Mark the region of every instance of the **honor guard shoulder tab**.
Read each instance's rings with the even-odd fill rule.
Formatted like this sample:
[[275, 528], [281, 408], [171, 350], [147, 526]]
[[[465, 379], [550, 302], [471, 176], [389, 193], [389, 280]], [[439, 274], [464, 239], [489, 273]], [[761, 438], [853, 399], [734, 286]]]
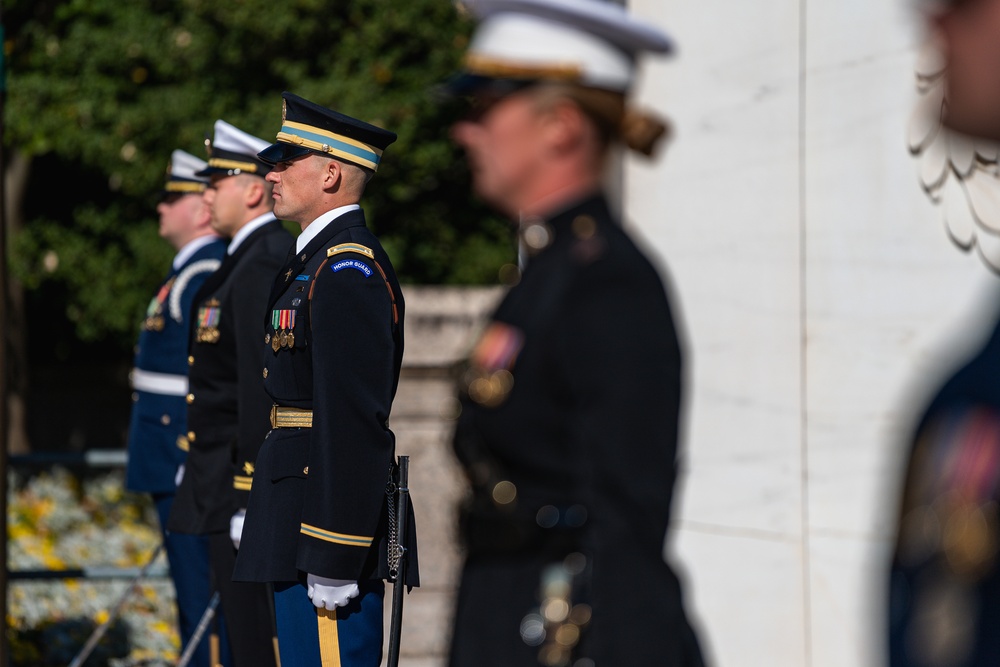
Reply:
[[344, 243], [333, 246], [327, 249], [327, 258], [332, 257], [338, 254], [351, 252], [363, 255], [371, 259], [374, 259], [374, 252], [366, 246], [354, 243]]

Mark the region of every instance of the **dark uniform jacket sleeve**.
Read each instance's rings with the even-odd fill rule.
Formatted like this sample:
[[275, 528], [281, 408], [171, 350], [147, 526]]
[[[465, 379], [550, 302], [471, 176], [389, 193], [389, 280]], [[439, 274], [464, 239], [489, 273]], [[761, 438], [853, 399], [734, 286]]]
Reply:
[[394, 452], [394, 437], [388, 427], [389, 412], [398, 377], [398, 364], [392, 296], [377, 254], [374, 258], [346, 251], [333, 256], [319, 270], [312, 287], [310, 313], [313, 360], [313, 425], [309, 449], [309, 469], [301, 520], [297, 569], [322, 576], [353, 579], [372, 567], [370, 561], [378, 550], [375, 542], [380, 531], [387, 479]]
[[[679, 618], [681, 614], [679, 585], [663, 561], [663, 549], [669, 521], [674, 480], [681, 384], [680, 352], [669, 307], [656, 277], [621, 271], [619, 273], [595, 271], [578, 285], [585, 298], [569, 299], [577, 306], [569, 311], [563, 330], [566, 370], [578, 412], [573, 420], [580, 449], [577, 461], [581, 466], [577, 479], [583, 481], [582, 496], [592, 511], [584, 540], [588, 552], [592, 554], [592, 589], [595, 614], [600, 614], [604, 634], [626, 645], [643, 643], [642, 631], [621, 613], [607, 614], [609, 603], [628, 589], [634, 609], [657, 609]], [[636, 573], [648, 573], [647, 582], [657, 586], [635, 586]], [[590, 335], [578, 335], [586, 327]]]

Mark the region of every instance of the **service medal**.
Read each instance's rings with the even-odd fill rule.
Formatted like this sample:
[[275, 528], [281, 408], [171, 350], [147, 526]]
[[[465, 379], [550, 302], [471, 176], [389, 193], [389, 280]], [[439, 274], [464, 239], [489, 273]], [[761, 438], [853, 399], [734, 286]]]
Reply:
[[280, 338], [282, 325], [282, 310], [272, 310], [272, 328], [274, 332], [271, 338], [271, 348], [276, 353], [282, 346]]
[[287, 335], [287, 345], [289, 349], [295, 348], [294, 347], [294, 333], [290, 330]]
[[164, 319], [162, 315], [164, 303], [168, 297], [176, 277], [171, 277], [168, 281], [161, 286], [158, 292], [151, 300], [147, 307], [146, 316], [143, 323], [143, 328], [148, 331], [162, 331], [164, 328]]
[[197, 334], [197, 341], [203, 343], [218, 343], [220, 336], [218, 325], [221, 319], [221, 312], [218, 299], [211, 299], [199, 308], [197, 321], [198, 325]]
[[524, 335], [519, 329], [501, 322], [493, 322], [488, 326], [473, 350], [470, 360], [470, 367], [465, 376], [465, 387], [470, 398], [477, 403], [486, 407], [496, 408], [506, 400], [514, 385], [514, 377], [512, 373], [517, 357], [524, 343]]

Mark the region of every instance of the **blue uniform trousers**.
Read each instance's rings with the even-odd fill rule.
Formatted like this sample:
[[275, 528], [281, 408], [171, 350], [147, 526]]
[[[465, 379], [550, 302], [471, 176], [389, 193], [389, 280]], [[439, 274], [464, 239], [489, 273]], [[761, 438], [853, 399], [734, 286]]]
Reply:
[[379, 667], [382, 658], [384, 581], [365, 581], [359, 583], [360, 595], [345, 606], [332, 611], [316, 608], [308, 597], [306, 586], [298, 582], [274, 583], [274, 592], [280, 661], [282, 666], [310, 667]]

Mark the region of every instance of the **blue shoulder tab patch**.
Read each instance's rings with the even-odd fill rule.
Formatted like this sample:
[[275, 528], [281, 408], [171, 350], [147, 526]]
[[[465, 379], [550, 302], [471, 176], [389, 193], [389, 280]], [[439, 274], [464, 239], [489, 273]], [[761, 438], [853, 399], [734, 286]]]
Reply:
[[301, 274], [297, 276], [296, 276], [295, 280], [298, 281], [309, 281], [310, 279], [310, 275], [306, 274]]
[[336, 273], [345, 269], [354, 269], [363, 273], [367, 277], [372, 275], [373, 271], [369, 266], [360, 260], [352, 259], [346, 259], [331, 265], [332, 270]]

